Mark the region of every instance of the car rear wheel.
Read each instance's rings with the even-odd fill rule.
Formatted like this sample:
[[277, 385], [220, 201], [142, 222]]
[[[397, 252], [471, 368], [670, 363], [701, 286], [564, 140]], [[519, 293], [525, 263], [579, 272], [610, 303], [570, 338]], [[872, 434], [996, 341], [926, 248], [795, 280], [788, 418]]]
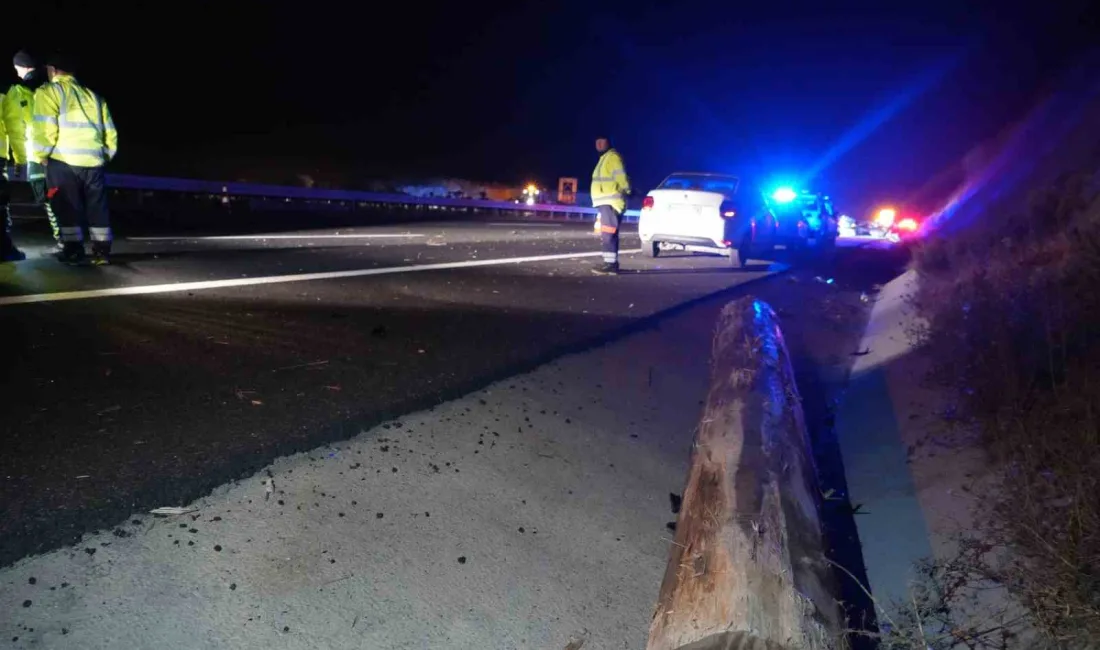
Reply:
[[728, 257], [731, 266], [735, 268], [747, 268], [752, 251], [751, 240], [746, 236], [737, 247], [730, 247], [728, 250]]
[[660, 253], [659, 242], [655, 240], [646, 241], [645, 239], [641, 241], [642, 254], [647, 257], [654, 258], [658, 257]]

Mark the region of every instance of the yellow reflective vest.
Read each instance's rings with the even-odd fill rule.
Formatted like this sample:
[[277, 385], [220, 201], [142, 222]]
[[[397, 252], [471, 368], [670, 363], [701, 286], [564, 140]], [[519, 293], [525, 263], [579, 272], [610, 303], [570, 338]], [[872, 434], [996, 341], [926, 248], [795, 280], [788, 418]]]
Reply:
[[117, 133], [107, 103], [94, 92], [78, 83], [71, 75], [55, 75], [51, 82], [39, 88], [34, 95], [34, 110], [31, 139], [28, 154], [32, 161], [43, 163], [51, 159], [79, 167], [99, 167], [111, 160], [117, 152]]
[[591, 193], [592, 203], [594, 207], [609, 205], [619, 213], [624, 212], [626, 207], [625, 195], [630, 191], [629, 180], [624, 167], [622, 159], [618, 152], [612, 148], [603, 153], [596, 165], [592, 175]]
[[0, 112], [7, 131], [13, 162], [17, 165], [23, 165], [28, 161], [26, 148], [28, 133], [28, 126], [32, 123], [33, 113], [33, 100], [34, 92], [23, 85], [17, 83], [11, 85], [6, 95], [0, 103]]
[[[7, 124], [6, 120], [0, 119], [0, 161], [3, 161], [4, 170], [0, 170], [0, 174], [6, 174], [6, 161], [8, 160], [9, 138], [7, 134]], [[4, 105], [6, 95], [0, 93], [0, 108]]]

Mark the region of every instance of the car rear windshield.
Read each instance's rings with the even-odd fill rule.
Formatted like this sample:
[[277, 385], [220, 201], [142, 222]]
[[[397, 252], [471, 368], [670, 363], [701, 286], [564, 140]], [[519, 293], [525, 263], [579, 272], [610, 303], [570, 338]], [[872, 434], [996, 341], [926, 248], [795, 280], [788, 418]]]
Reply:
[[729, 195], [736, 194], [739, 183], [739, 178], [730, 176], [720, 176], [700, 174], [672, 174], [657, 189], [690, 190], [720, 193]]

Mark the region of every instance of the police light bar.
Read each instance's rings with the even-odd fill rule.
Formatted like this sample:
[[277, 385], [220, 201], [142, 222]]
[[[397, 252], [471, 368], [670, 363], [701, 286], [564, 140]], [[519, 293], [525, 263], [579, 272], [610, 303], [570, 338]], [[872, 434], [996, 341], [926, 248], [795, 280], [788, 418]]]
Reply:
[[797, 197], [797, 193], [790, 187], [781, 187], [773, 192], [772, 198], [778, 202], [783, 203], [788, 203], [792, 201]]

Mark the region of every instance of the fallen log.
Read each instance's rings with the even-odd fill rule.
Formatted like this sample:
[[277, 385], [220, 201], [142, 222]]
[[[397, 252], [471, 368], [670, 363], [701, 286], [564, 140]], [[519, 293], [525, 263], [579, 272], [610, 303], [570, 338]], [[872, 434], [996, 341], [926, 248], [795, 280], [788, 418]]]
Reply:
[[692, 459], [674, 540], [649, 634], [647, 650], [811, 650], [843, 648], [843, 620], [831, 568], [825, 560], [825, 547], [819, 515], [820, 496], [808, 435], [787, 349], [774, 312], [766, 303], [747, 297], [727, 305], [721, 313], [712, 348], [711, 386], [693, 447]]

